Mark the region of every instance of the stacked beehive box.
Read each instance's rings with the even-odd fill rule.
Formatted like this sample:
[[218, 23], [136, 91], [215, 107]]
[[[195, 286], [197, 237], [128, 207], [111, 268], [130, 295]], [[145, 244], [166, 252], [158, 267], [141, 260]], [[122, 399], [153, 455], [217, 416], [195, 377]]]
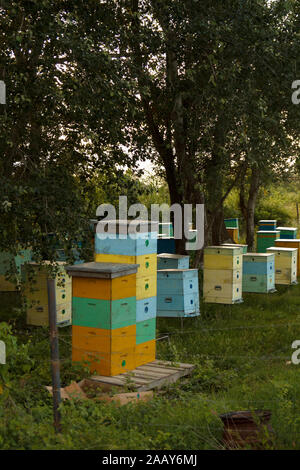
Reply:
[[91, 372], [95, 371], [101, 375], [111, 376], [134, 369], [136, 365], [136, 274], [138, 266], [134, 264], [106, 263], [98, 263], [92, 262], [67, 267], [67, 271], [72, 278], [72, 310], [73, 314], [72, 329], [72, 362], [87, 361]]
[[[157, 305], [157, 237], [158, 226], [156, 223], [147, 221], [136, 221], [136, 225], [139, 225], [139, 229], [140, 233], [135, 233], [135, 226], [134, 221], [110, 221], [106, 224], [98, 224], [95, 242], [95, 262], [103, 262], [137, 264], [139, 265], [136, 278], [136, 366], [155, 360], [156, 315]], [[117, 232], [114, 236], [114, 226]], [[106, 225], [108, 233], [106, 232]]]
[[277, 224], [277, 220], [260, 220], [259, 223], [259, 231], [275, 231], [276, 229]]
[[[21, 249], [16, 256], [10, 253], [4, 252], [0, 253], [0, 291], [4, 292], [7, 291], [15, 291], [19, 289], [19, 287], [21, 276], [21, 266], [26, 263], [30, 262], [32, 259], [32, 253], [31, 249]], [[14, 269], [15, 273], [12, 280], [8, 280], [6, 277], [8, 272]]]
[[299, 277], [300, 275], [300, 239], [277, 239], [275, 243], [275, 247], [296, 248], [297, 248], [297, 277]]
[[236, 247], [241, 249], [242, 250], [242, 254], [243, 254], [247, 253], [248, 249], [248, 245], [242, 244], [237, 244], [223, 243], [222, 246], [232, 247], [236, 248]]
[[204, 277], [203, 290], [204, 302], [209, 303], [215, 303], [232, 304], [242, 302], [242, 286], [243, 258], [242, 249], [238, 247], [218, 246], [212, 246], [204, 249]]
[[243, 255], [243, 292], [262, 293], [270, 293], [275, 292], [275, 255], [271, 253], [248, 253]]
[[198, 275], [198, 269], [189, 269], [189, 256], [164, 253], [158, 256], [158, 267], [157, 276], [158, 284], [157, 301], [158, 305], [157, 312], [157, 316], [162, 317], [192, 317], [200, 315]]
[[[27, 319], [27, 325], [46, 326], [49, 324], [48, 317], [48, 294], [47, 285], [48, 271], [47, 266], [50, 262], [46, 262], [41, 266], [35, 263], [29, 263], [22, 266], [22, 276], [24, 283], [24, 298], [26, 303]], [[63, 326], [71, 324], [71, 301], [72, 283], [71, 279], [66, 273], [64, 263], [58, 263], [58, 272], [55, 279], [57, 314], [57, 325]]]
[[275, 257], [275, 284], [291, 285], [297, 283], [297, 248], [272, 247], [267, 249], [267, 253], [274, 253]]
[[277, 229], [280, 233], [280, 239], [296, 239], [297, 237], [297, 228], [291, 227], [278, 227]]
[[238, 243], [239, 237], [239, 222], [238, 218], [227, 218], [229, 219], [224, 219], [225, 226], [227, 231], [234, 243]]
[[266, 253], [267, 248], [274, 246], [277, 239], [279, 239], [280, 232], [276, 230], [272, 230], [268, 231], [264, 230], [261, 230], [257, 232], [257, 252], [260, 253]]
[[172, 222], [167, 222], [165, 223], [161, 222], [163, 223], [159, 223], [159, 235], [166, 237], [173, 237], [174, 235], [173, 226]]

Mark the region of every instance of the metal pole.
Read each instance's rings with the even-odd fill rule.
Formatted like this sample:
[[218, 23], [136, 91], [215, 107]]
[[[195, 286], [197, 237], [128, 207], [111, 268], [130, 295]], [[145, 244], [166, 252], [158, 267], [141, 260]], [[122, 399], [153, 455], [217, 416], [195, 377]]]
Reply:
[[61, 432], [61, 417], [59, 409], [59, 405], [61, 401], [60, 382], [60, 366], [59, 355], [58, 334], [56, 312], [56, 304], [55, 283], [55, 279], [47, 279], [48, 299], [49, 326], [50, 330], [50, 340], [51, 362], [52, 383], [53, 401], [54, 424], [55, 432], [57, 433]]

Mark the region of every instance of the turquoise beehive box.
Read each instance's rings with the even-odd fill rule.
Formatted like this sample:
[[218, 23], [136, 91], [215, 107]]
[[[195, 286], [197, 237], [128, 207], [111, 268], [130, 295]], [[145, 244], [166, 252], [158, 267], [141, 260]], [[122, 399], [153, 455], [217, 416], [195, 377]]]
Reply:
[[244, 255], [243, 256], [243, 292], [262, 293], [271, 293], [276, 291], [275, 286], [275, 255], [267, 253], [249, 253]]
[[159, 270], [157, 274], [158, 281], [157, 304], [157, 316], [162, 317], [185, 317], [198, 316], [200, 313], [199, 297], [198, 274], [198, 269], [167, 269], [165, 270]]
[[278, 227], [277, 229], [280, 233], [280, 239], [297, 239], [297, 228], [293, 227]]
[[189, 261], [190, 257], [187, 255], [179, 255], [167, 253], [162, 253], [157, 256], [157, 268], [158, 270], [169, 269], [189, 269]]

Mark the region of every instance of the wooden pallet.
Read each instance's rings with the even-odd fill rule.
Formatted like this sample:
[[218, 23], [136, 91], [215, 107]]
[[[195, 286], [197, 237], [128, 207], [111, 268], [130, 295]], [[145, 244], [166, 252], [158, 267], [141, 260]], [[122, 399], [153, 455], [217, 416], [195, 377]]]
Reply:
[[137, 391], [147, 391], [156, 388], [158, 389], [164, 386], [175, 382], [182, 377], [190, 375], [195, 367], [196, 365], [180, 363], [174, 367], [174, 363], [167, 361], [163, 361], [155, 360], [155, 361], [138, 367], [131, 371], [111, 377], [101, 376], [92, 376], [90, 379], [100, 385], [107, 389], [116, 386], [122, 387], [126, 386]]

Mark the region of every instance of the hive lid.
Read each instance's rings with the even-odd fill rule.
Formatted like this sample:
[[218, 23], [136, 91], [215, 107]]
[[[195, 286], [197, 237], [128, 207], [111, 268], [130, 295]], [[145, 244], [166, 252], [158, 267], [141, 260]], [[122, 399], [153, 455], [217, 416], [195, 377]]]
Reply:
[[294, 227], [277, 227], [277, 230], [282, 230], [280, 231], [287, 230], [292, 230], [296, 231], [298, 229]]
[[183, 259], [188, 258], [189, 260], [190, 256], [188, 255], [173, 254], [165, 253], [161, 253], [157, 255], [159, 258], [174, 259]]
[[300, 240], [300, 239], [280, 239], [282, 238], [279, 239], [274, 242], [278, 243], [276, 242], [282, 242], [295, 243], [295, 242], [297, 243], [298, 242], [299, 244]]
[[274, 251], [279, 252], [277, 251], [286, 252], [294, 252], [298, 250], [297, 248], [293, 247], [283, 247], [277, 246], [279, 247], [274, 246], [276, 247], [271, 247], [267, 248], [267, 251], [273, 252]]
[[244, 259], [246, 256], [246, 258], [249, 257], [249, 258], [254, 257], [270, 257], [274, 255], [274, 253], [247, 253], [243, 255]]
[[248, 247], [248, 245], [246, 244], [240, 244], [228, 243], [224, 243], [220, 246], [227, 247], [239, 248], [242, 247]]
[[265, 220], [259, 220], [259, 223], [271, 223], [269, 222], [273, 223], [276, 222], [277, 224], [277, 220], [273, 220], [269, 219], [270, 220], [263, 219]]
[[139, 266], [139, 264], [113, 263], [94, 262], [77, 265], [66, 266], [67, 273], [71, 276], [77, 277], [81, 277], [100, 278], [111, 279], [136, 273]]
[[144, 220], [127, 220], [103, 220], [99, 221], [96, 227], [96, 233], [113, 233], [122, 234], [133, 233], [137, 233], [158, 232], [158, 222], [154, 221]]
[[257, 234], [270, 234], [268, 233], [275, 234], [280, 233], [279, 230], [275, 229], [277, 230], [261, 230], [257, 231]]

